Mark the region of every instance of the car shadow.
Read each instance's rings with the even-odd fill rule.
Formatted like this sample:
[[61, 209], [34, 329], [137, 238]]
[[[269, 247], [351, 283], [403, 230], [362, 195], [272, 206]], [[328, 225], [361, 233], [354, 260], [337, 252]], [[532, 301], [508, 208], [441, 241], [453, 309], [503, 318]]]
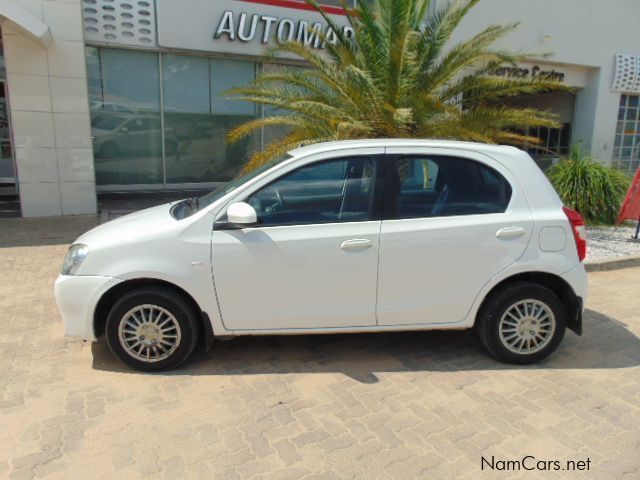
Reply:
[[[305, 373], [341, 373], [362, 383], [378, 383], [376, 372], [447, 372], [488, 370], [632, 368], [640, 364], [640, 339], [622, 323], [599, 312], [586, 310], [584, 320], [584, 334], [580, 338], [568, 330], [558, 350], [550, 357], [537, 364], [522, 366], [499, 363], [486, 353], [473, 331], [446, 331], [386, 333], [239, 337], [226, 341], [216, 341], [208, 353], [200, 346], [186, 364], [172, 371], [162, 372], [156, 375], [239, 375]], [[93, 369], [128, 373], [138, 373], [117, 361], [103, 338], [92, 344]]]

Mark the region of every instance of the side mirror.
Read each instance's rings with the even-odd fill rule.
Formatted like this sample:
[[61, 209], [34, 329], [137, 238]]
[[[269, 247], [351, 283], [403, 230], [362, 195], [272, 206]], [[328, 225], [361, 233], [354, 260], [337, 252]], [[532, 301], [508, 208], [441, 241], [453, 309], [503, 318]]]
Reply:
[[257, 214], [254, 208], [249, 204], [242, 202], [230, 204], [227, 210], [228, 223], [231, 224], [241, 226], [249, 226], [257, 223]]

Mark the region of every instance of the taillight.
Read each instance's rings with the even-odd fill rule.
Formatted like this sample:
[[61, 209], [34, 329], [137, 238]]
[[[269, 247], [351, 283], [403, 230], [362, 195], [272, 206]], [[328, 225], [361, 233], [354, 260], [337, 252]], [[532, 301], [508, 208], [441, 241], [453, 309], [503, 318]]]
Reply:
[[580, 213], [565, 206], [564, 205], [563, 209], [572, 227], [578, 255], [580, 261], [584, 260], [586, 256], [587, 242], [586, 227], [585, 222]]

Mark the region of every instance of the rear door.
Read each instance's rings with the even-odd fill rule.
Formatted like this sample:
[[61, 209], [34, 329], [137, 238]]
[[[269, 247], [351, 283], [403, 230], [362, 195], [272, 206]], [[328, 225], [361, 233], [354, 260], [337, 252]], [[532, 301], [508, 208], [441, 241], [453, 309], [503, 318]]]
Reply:
[[380, 243], [377, 319], [379, 325], [443, 324], [460, 322], [465, 318], [482, 286], [499, 272], [515, 262], [524, 252], [530, 239], [533, 226], [532, 216], [527, 202], [511, 172], [492, 158], [479, 153], [446, 149], [391, 148], [387, 150], [385, 201]]

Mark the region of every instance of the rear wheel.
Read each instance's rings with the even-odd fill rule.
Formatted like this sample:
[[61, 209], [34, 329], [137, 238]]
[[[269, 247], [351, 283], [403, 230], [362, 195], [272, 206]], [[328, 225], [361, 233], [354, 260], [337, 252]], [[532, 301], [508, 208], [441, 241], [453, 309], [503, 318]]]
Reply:
[[564, 335], [566, 323], [566, 313], [561, 301], [552, 291], [541, 285], [529, 282], [517, 282], [505, 286], [493, 294], [479, 313], [476, 326], [481, 341], [490, 354], [500, 360], [508, 363], [527, 364], [539, 361], [551, 354], [558, 346]]
[[107, 318], [106, 331], [107, 341], [113, 353], [128, 366], [143, 371], [158, 371], [173, 368], [185, 361], [192, 353], [198, 340], [199, 328], [197, 314], [189, 301], [171, 289], [163, 287], [142, 287], [123, 295], [112, 308]]

